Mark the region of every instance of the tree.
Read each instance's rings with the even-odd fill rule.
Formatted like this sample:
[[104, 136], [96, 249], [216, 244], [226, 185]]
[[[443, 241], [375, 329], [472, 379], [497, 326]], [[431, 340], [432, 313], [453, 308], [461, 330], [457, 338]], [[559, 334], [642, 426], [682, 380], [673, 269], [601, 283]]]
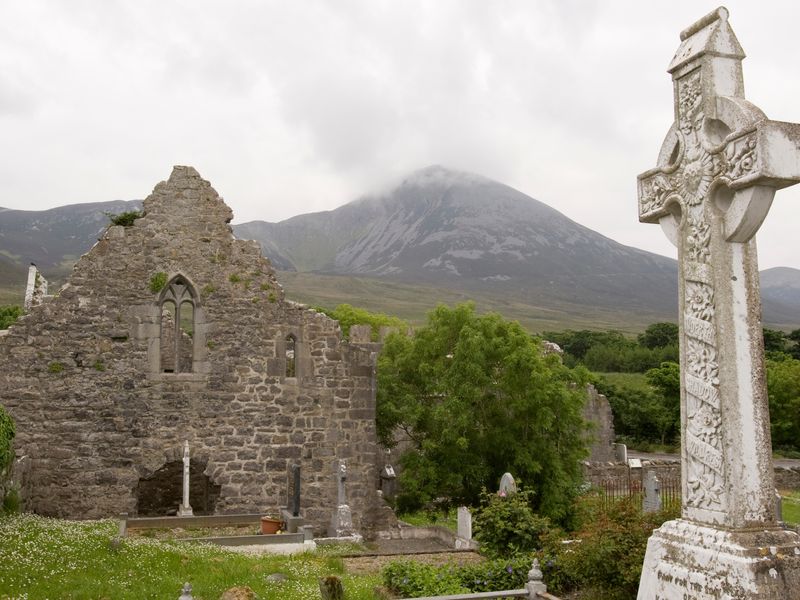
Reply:
[[765, 353], [781, 353], [786, 351], [787, 341], [786, 335], [782, 331], [771, 329], [764, 327], [763, 331], [764, 347]]
[[413, 447], [402, 455], [401, 493], [397, 499], [402, 508], [411, 508], [443, 496], [451, 502], [477, 503], [482, 488], [494, 488], [503, 472], [509, 471], [535, 492], [534, 509], [556, 520], [565, 516], [582, 477], [578, 460], [585, 456], [586, 424], [582, 417], [587, 372], [566, 368], [557, 355], [544, 355], [540, 342], [526, 333], [518, 323], [506, 321], [497, 314], [476, 315], [472, 304], [463, 304], [451, 309], [441, 305], [429, 314], [428, 324], [412, 337], [389, 335], [378, 362], [378, 428], [382, 441], [390, 446], [397, 428], [406, 434]]
[[660, 322], [652, 324], [646, 328], [645, 332], [641, 334], [637, 337], [638, 343], [642, 346], [652, 349], [673, 345], [677, 346], [678, 342], [678, 324], [667, 322]]
[[800, 450], [800, 361], [792, 359], [783, 360], [767, 360], [767, 379], [772, 441], [774, 448], [782, 448], [796, 450]]

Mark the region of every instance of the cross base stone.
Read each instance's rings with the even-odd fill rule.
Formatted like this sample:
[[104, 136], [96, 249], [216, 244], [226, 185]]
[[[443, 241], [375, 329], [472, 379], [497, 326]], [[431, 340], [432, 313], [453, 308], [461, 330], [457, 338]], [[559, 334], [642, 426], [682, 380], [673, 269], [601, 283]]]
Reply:
[[177, 516], [182, 517], [193, 516], [193, 511], [191, 506], [185, 506], [181, 504], [178, 509]]
[[354, 531], [352, 519], [352, 513], [350, 507], [345, 504], [343, 505], [338, 505], [336, 510], [333, 515], [331, 521], [329, 533], [330, 537], [346, 537], [354, 535]]
[[637, 600], [672, 600], [677, 599], [700, 600], [800, 600], [800, 534], [782, 529], [724, 530], [679, 519], [665, 523], [649, 538]]

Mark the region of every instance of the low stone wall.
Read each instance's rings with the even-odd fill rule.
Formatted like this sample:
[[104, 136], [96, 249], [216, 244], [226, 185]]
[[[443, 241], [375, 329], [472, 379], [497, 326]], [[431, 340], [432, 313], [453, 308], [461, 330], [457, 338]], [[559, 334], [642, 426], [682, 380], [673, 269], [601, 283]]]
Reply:
[[800, 467], [794, 467], [790, 468], [784, 467], [775, 467], [775, 484], [777, 489], [782, 490], [800, 490]]

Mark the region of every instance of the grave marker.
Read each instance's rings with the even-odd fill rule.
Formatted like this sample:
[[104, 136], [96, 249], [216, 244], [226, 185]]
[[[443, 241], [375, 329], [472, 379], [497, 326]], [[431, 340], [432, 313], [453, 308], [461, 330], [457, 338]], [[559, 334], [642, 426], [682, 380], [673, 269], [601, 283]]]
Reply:
[[800, 598], [800, 537], [779, 528], [775, 518], [773, 474], [760, 314], [759, 281], [754, 236], [769, 210], [775, 190], [800, 181], [800, 125], [772, 121], [745, 99], [741, 64], [744, 54], [728, 22], [728, 11], [720, 7], [681, 33], [681, 44], [668, 69], [674, 81], [675, 120], [662, 146], [657, 167], [638, 176], [639, 214], [641, 222], [660, 223], [669, 239], [678, 247], [681, 366], [682, 488], [682, 519], [666, 522], [649, 540], [638, 598], [644, 600], [690, 597], [694, 599], [745, 598], [779, 599]]

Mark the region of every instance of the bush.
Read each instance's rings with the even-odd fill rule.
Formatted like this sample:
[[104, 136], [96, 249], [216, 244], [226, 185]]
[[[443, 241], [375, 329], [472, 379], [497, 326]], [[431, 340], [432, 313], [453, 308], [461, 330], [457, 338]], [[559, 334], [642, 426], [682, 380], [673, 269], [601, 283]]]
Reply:
[[611, 600], [625, 600], [636, 597], [647, 541], [653, 530], [669, 519], [677, 517], [677, 511], [664, 510], [658, 513], [642, 513], [639, 502], [627, 498], [610, 502], [600, 494], [590, 494], [580, 499], [576, 504], [576, 516], [579, 529], [573, 534], [577, 541], [568, 543], [552, 538], [548, 539], [542, 560], [544, 577], [549, 589], [558, 594], [562, 594], [576, 587], [596, 598]]
[[393, 593], [401, 597], [414, 597], [447, 594], [508, 590], [523, 588], [527, 581], [527, 574], [532, 562], [531, 556], [519, 556], [512, 559], [498, 559], [478, 564], [458, 566], [450, 564], [442, 566], [437, 566], [406, 561], [392, 562], [383, 569], [384, 585]]
[[2, 500], [2, 506], [0, 506], [0, 515], [7, 515], [16, 514], [20, 512], [22, 504], [18, 489], [13, 487], [6, 492], [5, 496]]
[[0, 306], [0, 329], [6, 329], [14, 323], [18, 318], [24, 314], [23, 306], [13, 305], [7, 305], [5, 306]]
[[468, 593], [469, 589], [462, 585], [455, 566], [449, 565], [441, 567], [408, 561], [397, 561], [391, 563], [384, 568], [382, 572], [384, 584], [392, 593], [400, 597], [414, 597], [449, 594]]
[[530, 555], [522, 555], [509, 559], [497, 559], [478, 564], [465, 565], [458, 568], [457, 573], [462, 585], [472, 592], [481, 592], [507, 590], [523, 588], [527, 582], [527, 574], [531, 567], [532, 559]]
[[526, 490], [504, 496], [497, 494], [487, 493], [484, 489], [481, 506], [475, 517], [475, 537], [480, 543], [480, 552], [491, 558], [510, 557], [533, 552], [541, 547], [541, 537], [552, 528], [548, 518], [536, 515], [531, 508], [533, 492]]

